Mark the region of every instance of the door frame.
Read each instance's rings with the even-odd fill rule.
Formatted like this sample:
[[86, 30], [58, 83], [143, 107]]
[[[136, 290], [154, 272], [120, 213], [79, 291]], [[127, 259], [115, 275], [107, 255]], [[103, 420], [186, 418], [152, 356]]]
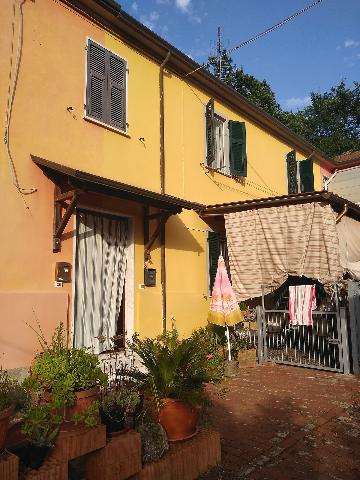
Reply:
[[128, 222], [128, 230], [126, 250], [127, 256], [127, 269], [125, 279], [125, 333], [126, 331], [125, 341], [131, 338], [135, 332], [135, 281], [134, 277], [135, 267], [134, 225], [135, 221], [134, 216], [127, 213], [123, 213], [116, 210], [105, 209], [86, 204], [79, 203], [76, 208], [74, 214], [74, 226], [73, 249], [73, 260], [74, 266], [72, 280], [72, 299], [71, 303], [72, 307], [71, 322], [70, 329], [71, 327], [71, 345], [74, 346], [75, 332], [75, 293], [76, 273], [75, 269], [76, 257], [76, 245], [77, 217], [78, 211], [85, 211], [96, 214], [112, 215], [113, 217], [126, 218]]

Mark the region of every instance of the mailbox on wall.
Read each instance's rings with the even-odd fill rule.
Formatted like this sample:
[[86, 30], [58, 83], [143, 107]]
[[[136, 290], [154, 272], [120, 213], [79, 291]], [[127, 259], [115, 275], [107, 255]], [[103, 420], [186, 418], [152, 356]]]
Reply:
[[145, 286], [150, 287], [156, 286], [156, 269], [150, 268], [145, 268], [144, 271], [144, 282]]
[[70, 283], [71, 281], [71, 271], [72, 267], [70, 263], [64, 262], [58, 262], [56, 263], [55, 272], [55, 278], [56, 282]]

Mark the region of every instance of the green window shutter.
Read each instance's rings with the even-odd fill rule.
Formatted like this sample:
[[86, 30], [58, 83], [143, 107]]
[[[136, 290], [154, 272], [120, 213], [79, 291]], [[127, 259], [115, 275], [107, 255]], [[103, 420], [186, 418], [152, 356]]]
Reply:
[[109, 70], [108, 79], [108, 110], [109, 116], [108, 123], [113, 126], [126, 131], [126, 63], [124, 60], [113, 54], [109, 53], [109, 61], [108, 66]]
[[87, 115], [103, 122], [106, 122], [106, 90], [107, 92], [106, 83], [106, 50], [100, 46], [89, 40], [87, 52], [87, 81], [86, 104], [86, 111]]
[[229, 132], [230, 154], [230, 174], [234, 176], [247, 176], [247, 166], [246, 143], [246, 133], [245, 122], [231, 121], [228, 122]]
[[307, 159], [300, 162], [300, 181], [301, 191], [302, 193], [306, 192], [310, 192], [314, 191], [314, 184], [313, 165], [313, 161], [310, 157], [310, 159]]
[[206, 157], [207, 165], [211, 167], [215, 160], [215, 140], [214, 117], [214, 100], [212, 97], [206, 106], [206, 146], [207, 150]]
[[220, 235], [215, 232], [208, 232], [208, 241], [209, 263], [209, 290], [211, 294], [212, 291], [216, 275], [219, 257], [221, 252], [220, 247]]
[[297, 153], [293, 150], [293, 151], [289, 152], [286, 157], [287, 166], [288, 188], [288, 194], [293, 194], [298, 193], [297, 167], [296, 154]]

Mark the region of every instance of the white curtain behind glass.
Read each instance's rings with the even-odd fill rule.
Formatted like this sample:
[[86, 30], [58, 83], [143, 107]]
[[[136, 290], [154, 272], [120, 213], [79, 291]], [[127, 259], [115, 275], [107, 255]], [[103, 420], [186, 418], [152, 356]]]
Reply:
[[111, 348], [111, 339], [116, 333], [116, 325], [119, 315], [126, 272], [127, 260], [127, 241], [128, 221], [124, 219], [84, 212], [79, 212], [77, 217], [76, 257], [75, 264], [75, 300], [74, 304], [75, 318], [75, 346], [91, 347], [96, 354]]

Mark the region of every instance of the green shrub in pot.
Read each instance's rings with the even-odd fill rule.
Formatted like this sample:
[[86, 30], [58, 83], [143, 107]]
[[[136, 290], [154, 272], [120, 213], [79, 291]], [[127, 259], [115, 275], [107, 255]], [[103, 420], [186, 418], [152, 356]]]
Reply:
[[29, 398], [27, 393], [23, 386], [16, 380], [10, 377], [7, 371], [0, 368], [0, 453], [4, 448], [7, 434], [11, 416], [16, 412], [26, 407], [29, 402]]
[[47, 343], [41, 331], [38, 335], [43, 351], [36, 356], [31, 366], [30, 376], [26, 380], [27, 387], [32, 391], [35, 398], [47, 400], [51, 399], [54, 408], [59, 409], [66, 408], [66, 420], [82, 421], [89, 426], [96, 424], [98, 413], [98, 404], [95, 404], [99, 387], [107, 383], [107, 376], [101, 369], [98, 357], [85, 348], [78, 348], [68, 349], [66, 345], [64, 327], [61, 323], [56, 329], [50, 344]]
[[134, 385], [124, 384], [114, 388], [107, 390], [102, 397], [100, 410], [102, 423], [106, 425], [108, 433], [113, 433], [121, 430], [125, 428], [127, 419], [129, 415], [133, 415], [141, 400], [138, 390]]
[[166, 431], [169, 439], [174, 441], [188, 438], [196, 433], [199, 411], [197, 407], [208, 405], [209, 401], [205, 391], [205, 383], [219, 380], [221, 376], [217, 368], [209, 363], [213, 356], [208, 350], [208, 343], [204, 337], [204, 342], [199, 342], [199, 335], [194, 334], [189, 338], [181, 340], [176, 330], [172, 330], [153, 339], [149, 338], [141, 339], [135, 334], [128, 345], [138, 357], [147, 371], [147, 388], [149, 395], [153, 396], [159, 413], [159, 419]]
[[22, 431], [29, 443], [23, 446], [17, 450], [17, 454], [20, 458], [25, 467], [33, 469], [39, 468], [55, 443], [61, 425], [64, 417], [56, 412], [56, 407], [59, 403], [53, 394], [52, 401], [46, 402], [42, 400], [36, 403], [31, 404], [25, 412], [24, 422], [22, 427]]

